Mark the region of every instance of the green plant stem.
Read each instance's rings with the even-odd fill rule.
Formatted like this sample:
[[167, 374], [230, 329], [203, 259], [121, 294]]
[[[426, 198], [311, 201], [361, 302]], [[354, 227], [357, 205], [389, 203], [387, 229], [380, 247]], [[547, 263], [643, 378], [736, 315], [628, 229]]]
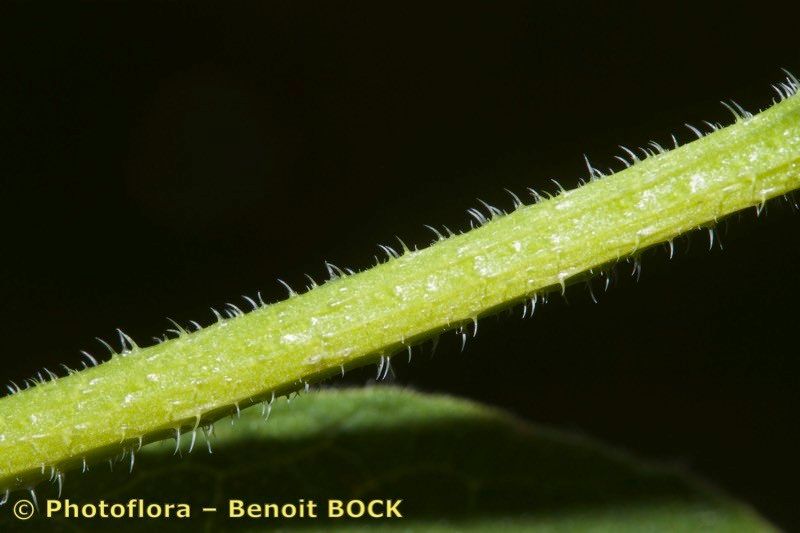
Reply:
[[38, 385], [0, 400], [0, 490], [31, 487], [40, 480], [86, 462], [139, 449], [140, 444], [197, 429], [231, 412], [291, 391], [357, 366], [373, 363], [441, 332], [468, 324], [485, 314], [564, 285], [605, 265], [696, 228], [706, 226], [729, 214], [800, 187], [800, 97], [791, 97], [763, 112], [672, 151], [647, 158], [622, 171], [530, 206], [523, 206], [466, 233], [444, 239], [421, 251], [406, 251], [400, 256], [359, 274], [338, 276], [310, 291], [147, 348], [135, 348], [96, 367]]

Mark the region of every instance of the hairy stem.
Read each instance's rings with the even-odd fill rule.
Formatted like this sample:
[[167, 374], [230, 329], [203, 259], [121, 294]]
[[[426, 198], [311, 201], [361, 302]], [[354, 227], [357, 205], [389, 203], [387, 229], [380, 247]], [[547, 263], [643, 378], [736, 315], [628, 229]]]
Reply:
[[305, 293], [249, 312], [147, 348], [134, 347], [100, 365], [31, 387], [0, 400], [0, 490], [32, 487], [38, 481], [91, 460], [133, 452], [144, 443], [192, 431], [234, 411], [288, 392], [354, 367], [378, 361], [438, 333], [470, 323], [485, 314], [549, 290], [558, 289], [595, 269], [699, 227], [711, 225], [721, 217], [800, 187], [800, 97], [788, 98], [754, 117], [739, 118], [736, 123], [669, 152], [653, 155], [614, 175], [592, 180], [583, 186], [492, 219], [467, 233], [446, 238], [421, 251], [407, 251], [367, 271], [351, 275], [338, 272], [327, 282]]

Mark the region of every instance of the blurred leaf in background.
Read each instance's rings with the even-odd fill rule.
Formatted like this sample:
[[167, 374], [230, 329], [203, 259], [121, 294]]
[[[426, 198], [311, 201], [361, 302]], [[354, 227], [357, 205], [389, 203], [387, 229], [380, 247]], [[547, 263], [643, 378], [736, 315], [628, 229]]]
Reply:
[[[199, 434], [192, 453], [188, 453], [189, 439], [183, 438], [180, 457], [175, 455], [172, 441], [147, 446], [138, 454], [132, 475], [127, 464], [95, 465], [89, 473], [70, 475], [62, 497], [75, 503], [120, 502], [142, 498], [148, 503], [189, 503], [193, 517], [184, 520], [34, 519], [24, 524], [26, 531], [138, 531], [146, 524], [161, 531], [238, 530], [263, 531], [279, 529], [445, 531], [519, 530], [570, 531], [769, 531], [773, 528], [745, 505], [733, 501], [675, 469], [644, 464], [586, 438], [530, 425], [497, 410], [447, 396], [426, 395], [389, 387], [331, 390], [277, 402], [266, 424], [257, 409], [248, 410], [232, 423], [220, 420], [211, 439], [213, 454], [208, 454], [203, 436]], [[403, 499], [398, 508], [404, 518], [384, 519], [226, 519], [228, 500], [239, 499], [248, 504], [297, 502], [300, 498], [319, 504], [318, 514], [324, 518], [328, 499]], [[14, 530], [22, 525], [5, 512], [0, 517], [0, 530]], [[40, 492], [40, 502], [55, 496], [52, 489]], [[217, 507], [217, 513], [202, 513], [202, 507]]]

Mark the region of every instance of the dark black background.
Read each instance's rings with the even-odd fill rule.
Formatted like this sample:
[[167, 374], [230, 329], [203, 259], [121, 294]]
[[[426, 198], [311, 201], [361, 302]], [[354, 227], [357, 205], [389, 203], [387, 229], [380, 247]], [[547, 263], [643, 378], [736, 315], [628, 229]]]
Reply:
[[[182, 4], [1, 6], [0, 13], [0, 163], [2, 234], [0, 273], [0, 379], [20, 381], [43, 366], [76, 365], [81, 347], [102, 354], [93, 336], [112, 338], [116, 326], [143, 341], [169, 327], [164, 317], [211, 322], [208, 308], [260, 289], [268, 300], [284, 297], [276, 277], [302, 287], [305, 272], [322, 279], [324, 260], [358, 269], [369, 265], [378, 243], [390, 243], [396, 234], [420, 246], [430, 242], [424, 223], [466, 228], [465, 210], [480, 198], [508, 208], [504, 187], [520, 192], [527, 186], [550, 188], [552, 176], [571, 188], [584, 173], [583, 153], [599, 167], [611, 166], [619, 145], [692, 138], [683, 123], [731, 120], [718, 100], [732, 98], [753, 111], [769, 105], [781, 67], [800, 70], [796, 18], [771, 1], [736, 8], [662, 5], [643, 8], [584, 5], [556, 8], [550, 3], [367, 5], [285, 2], [190, 7]], [[502, 406], [529, 419], [593, 435], [645, 457], [684, 465], [747, 501], [788, 529], [800, 521], [796, 482], [799, 471], [797, 305], [800, 294], [800, 217], [783, 202], [773, 202], [759, 220], [752, 209], [720, 226], [724, 248], [709, 252], [705, 233], [680, 242], [674, 261], [659, 249], [645, 255], [640, 283], [625, 276], [596, 306], [578, 286], [528, 320], [508, 316], [483, 320], [478, 338], [460, 355], [455, 336], [446, 336], [433, 360], [418, 350], [414, 365], [397, 365], [397, 381], [424, 390], [448, 392]], [[362, 383], [373, 370], [349, 378]]]

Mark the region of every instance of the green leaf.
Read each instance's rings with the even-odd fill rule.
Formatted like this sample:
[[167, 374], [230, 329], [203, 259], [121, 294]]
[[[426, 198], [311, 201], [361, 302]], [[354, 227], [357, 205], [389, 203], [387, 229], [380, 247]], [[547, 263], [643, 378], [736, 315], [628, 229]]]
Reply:
[[[192, 518], [182, 520], [42, 519], [39, 515], [25, 524], [27, 530], [140, 530], [145, 524], [163, 531], [234, 530], [265, 531], [279, 528], [453, 531], [477, 530], [612, 531], [765, 531], [773, 528], [746, 506], [721, 495], [678, 470], [642, 463], [589, 439], [531, 425], [499, 411], [458, 399], [382, 387], [362, 390], [331, 390], [277, 402], [266, 424], [257, 410], [249, 409], [231, 423], [224, 420], [217, 423], [211, 456], [199, 431], [193, 452], [187, 454], [190, 436], [183, 435], [180, 456], [174, 456], [174, 441], [146, 446], [137, 454], [133, 474], [128, 474], [128, 464], [98, 465], [86, 474], [73, 474], [67, 481], [62, 498], [77, 503], [120, 502], [141, 498], [148, 502], [184, 502], [192, 505]], [[296, 502], [301, 498], [317, 502], [319, 516], [325, 516], [328, 499], [403, 499], [398, 508], [404, 518], [324, 521], [320, 519], [224, 519], [229, 498], [257, 504]], [[11, 500], [0, 512], [0, 531], [13, 530], [23, 524], [10, 516]], [[50, 488], [38, 495], [42, 512], [47, 497], [56, 497]], [[201, 507], [217, 507], [217, 513], [202, 513]]]

